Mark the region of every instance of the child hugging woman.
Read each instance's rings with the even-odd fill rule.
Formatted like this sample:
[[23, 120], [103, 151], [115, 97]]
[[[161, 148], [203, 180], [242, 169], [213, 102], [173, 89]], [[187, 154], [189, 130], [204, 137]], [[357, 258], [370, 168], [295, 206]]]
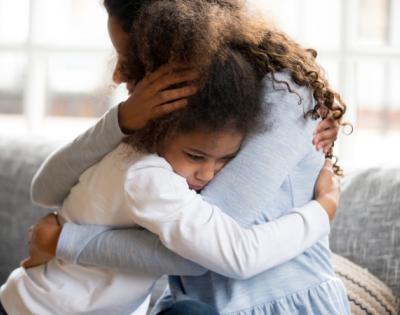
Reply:
[[[171, 50], [176, 61], [191, 62], [198, 70], [198, 92], [189, 98], [185, 107], [168, 115], [146, 122], [139, 122], [145, 127], [135, 132], [99, 162], [86, 170], [63, 203], [59, 211], [59, 221], [122, 227], [130, 226], [144, 218], [154, 218], [167, 229], [170, 220], [180, 220], [177, 210], [195, 213], [190, 219], [204, 224], [204, 233], [208, 228], [206, 222], [217, 208], [203, 201], [196, 191], [201, 191], [228, 162], [236, 156], [245, 138], [264, 129], [264, 105], [262, 101], [262, 89], [261, 78], [245, 54], [228, 43], [218, 48], [218, 53], [201, 63], [196, 60], [199, 47], [191, 46], [196, 55], [182, 49]], [[160, 274], [154, 273], [145, 274], [140, 271], [121, 272], [110, 269], [75, 265], [55, 259], [43, 265], [30, 269], [19, 268], [13, 272], [1, 290], [1, 300], [9, 314], [130, 314], [143, 302]], [[260, 233], [266, 228], [241, 229], [237, 223], [221, 212], [215, 225], [222, 230], [229, 230], [236, 238], [226, 235], [226, 241], [233, 243], [241, 236], [245, 242], [250, 241], [253, 233]], [[156, 69], [166, 61], [171, 60], [171, 55], [162, 53], [162, 58], [157, 58], [152, 50], [152, 57], [143, 65], [151, 70]], [[186, 265], [195, 265], [176, 256], [184, 276]], [[154, 85], [154, 74], [146, 77], [147, 82]], [[125, 68], [129, 77], [129, 56], [127, 56]], [[205, 271], [198, 265], [198, 275]], [[260, 258], [260, 265], [268, 265]], [[172, 210], [175, 216], [169, 215]]]
[[[122, 262], [120, 241], [106, 248], [103, 253], [117, 251], [111, 262], [106, 259], [87, 259], [84, 266], [56, 259], [30, 269], [19, 268], [12, 273], [0, 293], [1, 302], [8, 314], [131, 314], [145, 300], [157, 278], [163, 274], [175, 275], [169, 283], [173, 294], [162, 301], [170, 306], [172, 301], [201, 301], [205, 310], [201, 314], [214, 314], [218, 311], [245, 314], [325, 314], [348, 314], [344, 288], [335, 277], [329, 262], [329, 251], [325, 240], [315, 243], [329, 231], [326, 213], [334, 213], [338, 199], [338, 189], [330, 171], [322, 171], [315, 189], [315, 201], [311, 201], [317, 176], [322, 166], [323, 156], [312, 150], [311, 135], [316, 125], [302, 115], [308, 112], [317, 115], [319, 107], [340, 119], [345, 105], [334, 106], [335, 95], [321, 78], [311, 56], [278, 32], [268, 30], [262, 23], [248, 19], [233, 1], [183, 1], [150, 1], [137, 12], [129, 36], [123, 32], [123, 46], [115, 35], [115, 26], [123, 26], [110, 18], [110, 34], [121, 58], [118, 72], [125, 80], [137, 82], [128, 100], [109, 112], [95, 127], [46, 161], [35, 180], [34, 185], [49, 171], [48, 166], [84, 143], [95, 149], [102, 140], [118, 139], [115, 121], [118, 117], [121, 128], [133, 131], [121, 144], [111, 141], [117, 146], [100, 160], [82, 161], [85, 170], [62, 202], [59, 218], [66, 228], [73, 223], [122, 227], [138, 225], [156, 234], [164, 245], [181, 256], [175, 255], [159, 244], [157, 238], [136, 227], [135, 232], [145, 236], [128, 243], [144, 249], [133, 254], [142, 263]], [[221, 200], [213, 199], [211, 191], [215, 182], [215, 192], [221, 194]], [[245, 213], [239, 209], [245, 198], [249, 202]], [[232, 210], [228, 216], [218, 208], [225, 209], [229, 202]], [[231, 159], [232, 161], [210, 185], [214, 177]], [[272, 160], [279, 162], [273, 167], [263, 165]], [[290, 203], [284, 199], [287, 193], [293, 194]], [[225, 182], [224, 189], [216, 189], [221, 180]], [[287, 210], [296, 208], [279, 219]], [[207, 202], [196, 192], [202, 192]], [[227, 196], [225, 189], [232, 189]], [[181, 257], [197, 262], [200, 266]]]

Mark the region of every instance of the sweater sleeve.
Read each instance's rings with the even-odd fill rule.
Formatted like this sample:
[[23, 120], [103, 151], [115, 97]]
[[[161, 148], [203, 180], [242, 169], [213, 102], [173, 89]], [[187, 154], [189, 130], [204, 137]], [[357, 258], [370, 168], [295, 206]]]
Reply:
[[112, 229], [108, 227], [92, 225], [78, 225], [70, 223], [66, 223], [63, 228], [59, 241], [57, 251], [57, 257], [67, 262], [89, 265], [93, 265], [115, 269], [127, 272], [131, 270], [137, 270], [154, 275], [198, 276], [204, 274], [207, 270], [199, 265], [183, 258], [163, 246], [158, 236], [142, 228], [138, 227], [126, 229], [120, 228], [116, 229]]
[[33, 178], [31, 185], [31, 197], [33, 202], [42, 206], [51, 208], [60, 206], [72, 187], [77, 183], [81, 174], [88, 168], [97, 162], [120, 143], [124, 136], [118, 124], [118, 106], [112, 108], [92, 127], [71, 142], [63, 146], [51, 154], [43, 163]]
[[263, 212], [268, 212], [267, 206], [274, 200], [278, 191], [293, 169], [313, 149], [312, 140], [316, 125], [316, 121], [304, 117], [304, 113], [313, 108], [315, 103], [311, 90], [305, 87], [301, 87], [292, 82], [288, 73], [282, 72], [275, 75], [277, 80], [287, 82], [293, 92], [289, 92], [285, 84], [273, 82], [270, 76], [265, 77], [264, 107], [265, 106], [267, 130], [251, 139], [243, 147], [236, 158], [230, 162], [202, 192], [203, 197], [209, 202], [218, 206], [241, 223], [248, 225]]

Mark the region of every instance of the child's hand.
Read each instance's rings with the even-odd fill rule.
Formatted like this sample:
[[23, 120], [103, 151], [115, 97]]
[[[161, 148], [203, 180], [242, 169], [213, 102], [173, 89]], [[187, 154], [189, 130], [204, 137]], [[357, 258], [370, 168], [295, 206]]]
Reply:
[[59, 225], [56, 214], [51, 213], [42, 218], [33, 226], [29, 230], [29, 239], [28, 243], [29, 247], [29, 256], [20, 263], [21, 266], [25, 268], [29, 268], [44, 264], [51, 260], [55, 256], [58, 240], [61, 233], [62, 227]]
[[329, 152], [329, 150], [333, 147], [333, 143], [336, 141], [340, 127], [340, 123], [336, 120], [332, 118], [326, 118], [320, 122], [317, 127], [315, 131], [315, 135], [312, 142], [315, 146], [318, 151], [322, 149], [325, 154]]
[[197, 88], [193, 83], [179, 88], [171, 89], [167, 89], [172, 85], [181, 83], [195, 81], [198, 77], [198, 72], [192, 69], [188, 70], [179, 69], [176, 65], [169, 64], [161, 67], [157, 70], [147, 75], [136, 85], [131, 96], [124, 102], [120, 104], [118, 116], [121, 130], [127, 132], [143, 128], [150, 120], [164, 115], [187, 106], [187, 98], [197, 92]]
[[333, 163], [330, 159], [326, 159], [323, 167], [320, 172], [319, 176], [316, 183], [315, 192], [315, 199], [320, 203], [327, 213], [331, 221], [335, 216], [337, 207], [339, 202], [340, 196], [340, 177], [334, 174], [333, 167]]

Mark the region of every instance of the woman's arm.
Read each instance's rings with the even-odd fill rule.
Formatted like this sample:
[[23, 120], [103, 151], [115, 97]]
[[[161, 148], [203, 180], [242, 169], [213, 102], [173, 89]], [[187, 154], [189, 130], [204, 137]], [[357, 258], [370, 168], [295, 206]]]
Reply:
[[59, 207], [68, 194], [70, 190], [78, 181], [81, 174], [88, 168], [97, 162], [120, 143], [124, 136], [118, 124], [118, 107], [113, 107], [91, 128], [71, 142], [63, 146], [50, 155], [41, 166], [33, 178], [31, 185], [31, 197], [34, 202], [45, 207]]
[[[116, 269], [128, 272], [131, 270], [137, 270], [159, 276], [166, 275], [191, 276], [198, 276], [204, 274], [207, 270], [203, 267], [184, 258], [167, 249], [160, 241], [159, 237], [139, 227], [127, 229], [113, 229], [111, 233], [109, 228], [90, 226], [83, 227], [78, 225], [68, 224], [64, 227], [70, 235], [79, 235], [97, 233], [96, 240], [94, 244], [97, 248], [88, 252], [80, 258], [79, 263], [84, 264], [92, 262], [100, 258], [102, 267], [107, 267], [112, 269]], [[70, 252], [76, 252], [76, 249], [82, 250], [85, 244], [80, 243], [79, 238], [71, 243], [60, 244], [66, 247], [77, 246]], [[78, 256], [73, 257], [62, 257], [66, 260], [77, 263]], [[64, 241], [61, 236], [60, 243]], [[151, 260], [147, 259], [151, 257]]]
[[128, 132], [142, 128], [150, 120], [180, 109], [186, 105], [188, 97], [196, 92], [196, 86], [189, 85], [175, 89], [166, 89], [171, 85], [179, 83], [191, 82], [198, 76], [197, 72], [193, 70], [180, 71], [176, 65], [165, 65], [147, 76], [137, 84], [134, 91], [127, 100], [116, 107], [112, 108], [91, 128], [71, 142], [58, 149], [46, 159], [32, 180], [31, 191], [32, 200], [37, 204], [47, 207], [56, 207], [60, 206], [72, 187], [77, 183], [81, 174], [88, 168], [97, 162], [118, 145], [125, 135], [121, 130]]
[[[59, 225], [56, 214], [52, 213], [42, 218], [30, 229], [29, 256], [20, 263], [25, 268], [34, 267], [48, 262], [55, 256], [57, 245], [64, 250], [57, 257], [76, 264], [79, 254], [92, 239], [97, 240], [91, 245], [95, 246], [93, 251], [86, 251], [80, 262], [85, 264], [86, 260], [92, 265], [98, 260], [102, 267], [126, 271], [134, 269], [147, 273], [161, 276], [165, 274], [188, 276], [198, 276], [203, 274], [208, 270], [177, 255], [164, 247], [157, 236], [140, 227], [125, 229], [117, 228], [111, 231], [110, 227], [91, 225], [80, 226], [75, 224], [67, 223], [63, 227]], [[63, 235], [69, 235], [67, 240]]]

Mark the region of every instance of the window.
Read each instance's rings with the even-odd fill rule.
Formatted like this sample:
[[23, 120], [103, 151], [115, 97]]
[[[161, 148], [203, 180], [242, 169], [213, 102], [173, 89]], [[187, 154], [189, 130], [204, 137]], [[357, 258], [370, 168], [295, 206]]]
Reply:
[[[0, 131], [25, 132], [59, 136], [61, 131], [69, 138], [86, 127], [111, 106], [117, 104], [126, 94], [123, 87], [116, 89], [112, 87], [111, 72], [113, 65], [113, 54], [106, 27], [107, 16], [100, 0], [0, 0], [0, 84]], [[254, 8], [263, 12], [297, 41], [308, 47], [316, 48], [319, 53], [318, 61], [325, 68], [332, 85], [342, 94], [348, 105], [347, 119], [353, 123], [356, 131], [349, 137], [343, 136], [337, 147], [343, 164], [349, 168], [359, 167], [387, 162], [400, 162], [400, 95], [398, 91], [400, 84], [400, 0], [251, 0]]]
[[338, 153], [345, 168], [352, 169], [381, 164], [400, 164], [400, 97], [398, 91], [400, 87], [400, 0], [254, 0], [257, 8], [261, 10], [270, 18], [274, 19], [281, 28], [304, 46], [316, 48], [319, 53], [318, 60], [325, 69], [332, 84], [343, 96], [348, 106], [346, 117], [356, 128], [351, 136], [342, 136], [338, 146]]
[[0, 0], [0, 82], [0, 129], [20, 131], [40, 134], [55, 135], [71, 137], [71, 132], [79, 132], [107, 110], [110, 105], [115, 104], [119, 91], [112, 88], [111, 73], [113, 66], [113, 57], [111, 44], [108, 38], [106, 23], [107, 15], [101, 1], [87, 0], [15, 0], [11, 1]]

